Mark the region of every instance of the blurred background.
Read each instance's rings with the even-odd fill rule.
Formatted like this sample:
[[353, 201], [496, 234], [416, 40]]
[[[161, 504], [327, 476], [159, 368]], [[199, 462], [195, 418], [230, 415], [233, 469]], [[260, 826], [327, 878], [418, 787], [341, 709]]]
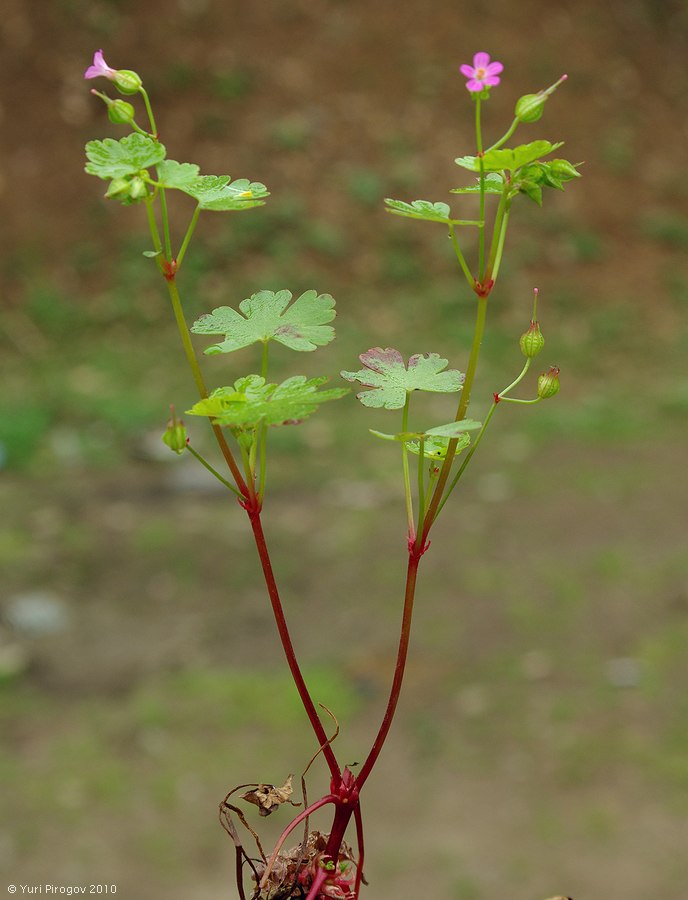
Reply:
[[[233, 896], [233, 848], [216, 821], [216, 803], [239, 782], [281, 782], [303, 770], [315, 747], [283, 662], [243, 513], [188, 458], [178, 459], [159, 443], [171, 403], [185, 410], [195, 399], [163, 288], [150, 260], [143, 211], [103, 201], [104, 184], [83, 174], [83, 143], [119, 134], [81, 76], [99, 47], [111, 66], [138, 70], [149, 90], [169, 156], [198, 163], [203, 171], [265, 182], [273, 194], [262, 210], [202, 217], [179, 283], [190, 318], [263, 288], [330, 291], [338, 301], [338, 340], [319, 354], [274, 353], [276, 373], [335, 374], [371, 345], [396, 346], [406, 355], [434, 350], [464, 369], [474, 310], [441, 226], [388, 216], [382, 198], [445, 200], [470, 215], [475, 201], [447, 193], [469, 178], [452, 160], [473, 150], [472, 107], [457, 67], [483, 49], [506, 66], [483, 116], [489, 142], [505, 132], [517, 98], [570, 74], [537, 124], [519, 128], [519, 140], [565, 140], [564, 156], [584, 162], [583, 179], [546, 195], [543, 210], [524, 198], [516, 204], [471, 413], [478, 419], [521, 368], [517, 339], [529, 322], [533, 286], [540, 288], [545, 365], [561, 365], [562, 394], [538, 407], [501, 407], [468, 479], [442, 516], [422, 568], [408, 681], [395, 727], [366, 793], [368, 895], [380, 900], [418, 896], [457, 900], [537, 900], [553, 894], [631, 900], [685, 896], [688, 879], [688, 590], [686, 445], [688, 402], [688, 187], [686, 182], [688, 6], [683, 0], [459, 3], [454, 0], [147, 0], [3, 0], [0, 179], [2, 280], [0, 430], [0, 776], [3, 786], [0, 870], [8, 883], [115, 884], [122, 898], [197, 900]], [[406, 560], [397, 454], [366, 429], [395, 430], [394, 414], [367, 410], [347, 397], [299, 428], [275, 431], [265, 518], [289, 621], [316, 699], [331, 708], [341, 722], [340, 759], [360, 762], [380, 722], [392, 671]], [[206, 363], [209, 384], [222, 385], [258, 364], [251, 350]], [[453, 416], [453, 402], [437, 397], [426, 408], [434, 423]], [[201, 423], [193, 423], [194, 441], [215, 456]], [[180, 239], [192, 208], [174, 204]], [[312, 797], [326, 785], [322, 765], [308, 786]], [[280, 812], [264, 825], [272, 835], [287, 821]]]

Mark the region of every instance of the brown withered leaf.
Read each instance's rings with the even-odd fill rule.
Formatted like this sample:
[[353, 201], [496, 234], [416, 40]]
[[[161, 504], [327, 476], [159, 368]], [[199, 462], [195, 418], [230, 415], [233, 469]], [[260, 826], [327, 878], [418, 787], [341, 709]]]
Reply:
[[293, 791], [292, 784], [292, 780], [294, 776], [290, 774], [281, 788], [271, 784], [259, 784], [258, 787], [242, 795], [242, 799], [259, 806], [259, 814], [262, 816], [268, 816], [280, 805], [287, 802], [294, 806], [298, 806], [301, 804], [293, 802], [289, 799]]

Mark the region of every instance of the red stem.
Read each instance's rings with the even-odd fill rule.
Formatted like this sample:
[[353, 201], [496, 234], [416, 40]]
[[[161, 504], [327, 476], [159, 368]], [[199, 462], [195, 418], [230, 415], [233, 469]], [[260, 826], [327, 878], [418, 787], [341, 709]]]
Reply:
[[305, 809], [290, 822], [283, 831], [278, 840], [274, 848], [268, 861], [259, 886], [260, 890], [264, 888], [270, 873], [281, 848], [289, 835], [303, 820], [308, 818], [311, 814], [329, 803], [336, 803], [337, 798], [332, 795], [328, 795], [315, 802]]
[[254, 506], [247, 509], [268, 592], [280, 638], [290, 671], [309, 720], [317, 738], [333, 778], [338, 784], [341, 774], [339, 766], [300, 669], [295, 653], [286, 621], [273, 571], [259, 512]]
[[363, 870], [365, 854], [363, 825], [360, 805], [357, 805], [354, 811], [358, 850], [358, 855], [356, 877], [354, 892], [355, 900], [358, 900], [361, 883], [363, 876]]
[[313, 881], [312, 885], [306, 898], [306, 900], [315, 900], [319, 893], [323, 883], [327, 878], [329, 874], [326, 869], [320, 869], [317, 873]]
[[420, 558], [422, 553], [417, 544], [411, 551], [409, 556], [402, 623], [396, 665], [390, 694], [383, 720], [370, 752], [356, 780], [359, 791], [366, 780], [376, 762], [391, 726], [400, 694], [408, 651], [417, 574]]

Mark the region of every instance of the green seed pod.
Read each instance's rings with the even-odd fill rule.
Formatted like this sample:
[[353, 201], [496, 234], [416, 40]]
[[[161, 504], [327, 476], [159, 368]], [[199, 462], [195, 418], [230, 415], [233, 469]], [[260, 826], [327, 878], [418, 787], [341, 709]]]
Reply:
[[560, 389], [559, 375], [560, 371], [559, 367], [554, 366], [549, 369], [547, 373], [543, 373], [538, 377], [537, 394], [542, 399], [547, 399], [552, 397], [558, 393]]
[[142, 87], [142, 80], [138, 74], [131, 70], [117, 70], [115, 74], [111, 79], [121, 94], [132, 95], [138, 93]]
[[547, 98], [544, 92], [524, 95], [517, 101], [513, 115], [522, 122], [527, 123], [532, 123], [537, 121], [542, 117], [544, 109], [544, 103]]
[[528, 358], [533, 358], [539, 354], [543, 348], [545, 343], [544, 337], [541, 332], [537, 321], [531, 321], [528, 331], [522, 334], [519, 340], [521, 350], [524, 356]]
[[117, 99], [108, 103], [108, 118], [114, 124], [129, 124], [134, 120], [135, 114], [135, 110], [131, 103], [123, 100]]
[[182, 454], [186, 448], [187, 444], [187, 433], [182, 420], [173, 419], [168, 422], [167, 428], [162, 437], [163, 442], [174, 452], [178, 454]]

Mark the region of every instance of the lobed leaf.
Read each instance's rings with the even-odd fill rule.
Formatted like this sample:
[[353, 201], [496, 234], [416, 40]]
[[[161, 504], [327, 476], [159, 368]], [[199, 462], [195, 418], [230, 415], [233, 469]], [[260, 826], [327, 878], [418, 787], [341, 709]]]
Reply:
[[477, 224], [472, 221], [455, 219], [451, 218], [449, 205], [443, 202], [435, 202], [424, 200], [415, 200], [410, 203], [387, 198], [385, 202], [387, 206], [387, 211], [394, 214], [415, 219], [451, 224]]
[[198, 165], [190, 163], [180, 163], [174, 160], [166, 159], [159, 166], [157, 171], [158, 175], [158, 181], [163, 187], [168, 188], [184, 190], [187, 186], [193, 183], [199, 176], [200, 170]]
[[234, 430], [243, 431], [261, 424], [276, 426], [299, 423], [315, 412], [321, 403], [337, 399], [349, 392], [347, 388], [318, 389], [328, 379], [324, 377], [308, 379], [304, 376], [294, 376], [279, 384], [269, 384], [259, 375], [249, 375], [236, 380], [233, 387], [222, 387], [213, 391], [209, 397], [196, 403], [186, 414], [212, 417], [214, 424], [230, 427]]
[[[482, 158], [482, 167], [484, 172], [497, 172], [507, 170], [514, 171], [547, 155], [562, 146], [563, 142], [552, 143], [545, 140], [538, 140], [511, 149], [505, 148], [486, 151]], [[457, 165], [475, 172], [479, 172], [481, 167], [479, 157], [473, 156], [466, 156], [455, 159]]]
[[159, 182], [166, 188], [177, 189], [194, 198], [202, 209], [214, 211], [231, 211], [247, 209], [264, 204], [264, 199], [270, 194], [264, 184], [243, 179], [232, 182], [230, 176], [199, 175], [199, 166], [189, 163], [180, 163], [174, 160], [166, 160], [158, 169]]
[[[485, 186], [485, 193], [498, 194], [502, 195], [504, 188], [504, 179], [499, 173], [491, 172], [486, 175], [484, 184]], [[480, 194], [480, 184], [478, 184], [450, 190], [451, 193], [462, 194]]]
[[377, 408], [397, 409], [403, 407], [408, 393], [417, 390], [433, 392], [453, 392], [461, 390], [465, 376], [457, 370], [443, 371], [449, 362], [435, 353], [414, 355], [410, 357], [407, 368], [399, 351], [392, 348], [383, 349], [378, 347], [369, 350], [358, 357], [366, 368], [355, 372], [341, 371], [342, 377], [349, 381], [359, 381], [363, 386], [375, 388], [374, 390], [358, 393], [357, 397], [365, 406]]
[[239, 306], [240, 313], [228, 306], [216, 308], [211, 314], [204, 315], [194, 323], [191, 329], [196, 334], [225, 335], [225, 340], [206, 349], [206, 354], [226, 353], [248, 346], [253, 343], [274, 340], [296, 351], [312, 351], [331, 342], [334, 338], [334, 328], [326, 324], [335, 318], [335, 300], [328, 294], [319, 294], [314, 290], [306, 291], [289, 306], [293, 294], [287, 290], [275, 292], [263, 290], [242, 301]]
[[[444, 460], [447, 455], [449, 443], [451, 438], [447, 437], [431, 436], [423, 440], [423, 456], [430, 459], [439, 460]], [[454, 456], [461, 452], [461, 451], [470, 445], [470, 437], [466, 432], [458, 437]], [[408, 450], [416, 455], [420, 455], [420, 440], [410, 440], [406, 445]]]
[[164, 145], [145, 135], [134, 133], [117, 140], [111, 138], [90, 141], [86, 145], [86, 155], [89, 161], [85, 167], [85, 171], [102, 179], [123, 178], [140, 172], [163, 161], [166, 153]]
[[418, 455], [420, 451], [420, 441], [423, 440], [425, 457], [433, 459], [443, 459], [446, 455], [448, 444], [451, 439], [458, 439], [456, 453], [460, 451], [470, 444], [470, 437], [467, 432], [482, 427], [482, 423], [467, 419], [428, 429], [424, 432], [403, 432], [395, 434], [388, 434], [370, 429], [371, 434], [382, 439], [404, 442], [409, 450]]

